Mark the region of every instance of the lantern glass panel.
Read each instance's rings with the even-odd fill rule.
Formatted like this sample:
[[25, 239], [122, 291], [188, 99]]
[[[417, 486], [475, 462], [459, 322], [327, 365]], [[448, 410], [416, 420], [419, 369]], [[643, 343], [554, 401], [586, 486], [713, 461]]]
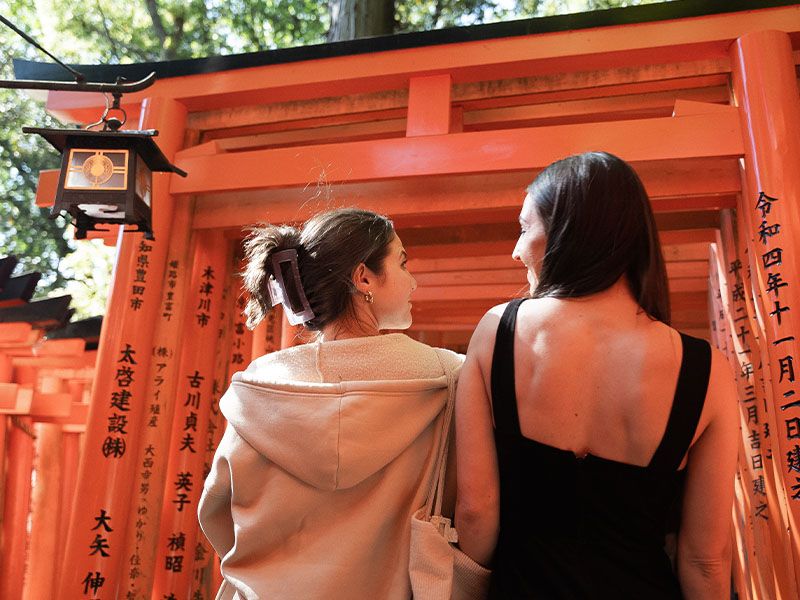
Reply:
[[91, 149], [72, 148], [69, 153], [68, 168], [63, 189], [121, 190], [127, 189], [127, 175], [129, 155], [129, 150]]
[[137, 162], [135, 188], [135, 193], [137, 197], [141, 198], [144, 203], [149, 207], [151, 206], [151, 188], [152, 176], [151, 171], [142, 159], [138, 157]]

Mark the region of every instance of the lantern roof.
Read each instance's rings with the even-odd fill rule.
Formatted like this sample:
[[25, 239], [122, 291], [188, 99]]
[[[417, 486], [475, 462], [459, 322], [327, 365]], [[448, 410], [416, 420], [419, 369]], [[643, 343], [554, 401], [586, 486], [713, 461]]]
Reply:
[[82, 129], [68, 129], [24, 127], [22, 132], [37, 134], [43, 137], [60, 152], [64, 151], [70, 139], [81, 138], [88, 144], [96, 143], [100, 141], [104, 143], [124, 141], [126, 146], [134, 149], [152, 171], [159, 172], [173, 172], [186, 177], [185, 172], [171, 164], [152, 138], [158, 135], [158, 130], [137, 130], [97, 131]]

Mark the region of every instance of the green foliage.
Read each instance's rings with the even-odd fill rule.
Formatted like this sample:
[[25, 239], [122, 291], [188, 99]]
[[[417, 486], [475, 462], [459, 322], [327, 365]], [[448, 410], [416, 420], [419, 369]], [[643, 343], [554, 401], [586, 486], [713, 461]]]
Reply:
[[[39, 271], [43, 273], [36, 296], [45, 295], [52, 290], [62, 287], [66, 279], [58, 270], [60, 260], [73, 250], [64, 235], [65, 224], [63, 219], [49, 220], [49, 209], [41, 209], [35, 206], [35, 196], [40, 170], [58, 168], [60, 161], [58, 153], [39, 137], [21, 133], [23, 125], [60, 126], [44, 110], [42, 103], [33, 100], [21, 91], [0, 89], [0, 256], [15, 254], [20, 260], [19, 271]], [[0, 33], [0, 78], [13, 78], [11, 56], [34, 57], [21, 39], [7, 30]], [[2, 7], [2, 13], [14, 18], [16, 11]]]
[[264, 50], [323, 42], [329, 21], [326, 3], [310, 0], [136, 0], [130, 2], [110, 1], [40, 0], [39, 4], [44, 10], [51, 34], [45, 42], [71, 61], [85, 63], [98, 62], [119, 63], [169, 60]]
[[395, 12], [396, 30], [400, 32], [415, 31], [422, 31], [454, 26], [467, 25], [499, 20], [503, 17], [514, 13], [509, 9], [501, 6], [510, 3], [493, 0], [406, 0], [395, 3]]

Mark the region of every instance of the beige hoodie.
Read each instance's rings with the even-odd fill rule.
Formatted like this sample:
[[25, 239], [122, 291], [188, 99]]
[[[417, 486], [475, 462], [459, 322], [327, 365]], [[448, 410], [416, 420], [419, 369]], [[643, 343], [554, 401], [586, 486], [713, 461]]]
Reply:
[[218, 598], [286, 600], [401, 600], [411, 598], [408, 568], [410, 517], [425, 501], [442, 427], [442, 416], [447, 397], [446, 370], [457, 371], [463, 358], [449, 351], [436, 350], [398, 333], [382, 336], [303, 345], [257, 359], [246, 371], [237, 373], [219, 405], [229, 424], [214, 459], [198, 509], [202, 529], [220, 556], [225, 581]]

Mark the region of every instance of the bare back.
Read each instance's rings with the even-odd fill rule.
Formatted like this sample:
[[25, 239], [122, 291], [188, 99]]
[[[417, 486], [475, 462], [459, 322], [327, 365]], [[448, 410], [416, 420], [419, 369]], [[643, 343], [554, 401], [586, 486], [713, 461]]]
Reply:
[[[597, 299], [535, 299], [522, 304], [518, 315], [515, 351], [516, 390], [521, 429], [524, 436], [554, 447], [572, 451], [578, 456], [590, 454], [620, 462], [643, 466], [648, 464], [663, 435], [671, 408], [682, 357], [681, 342], [678, 332], [664, 324], [650, 319], [630, 298], [613, 292]], [[705, 423], [702, 416], [697, 432], [703, 431]]]

